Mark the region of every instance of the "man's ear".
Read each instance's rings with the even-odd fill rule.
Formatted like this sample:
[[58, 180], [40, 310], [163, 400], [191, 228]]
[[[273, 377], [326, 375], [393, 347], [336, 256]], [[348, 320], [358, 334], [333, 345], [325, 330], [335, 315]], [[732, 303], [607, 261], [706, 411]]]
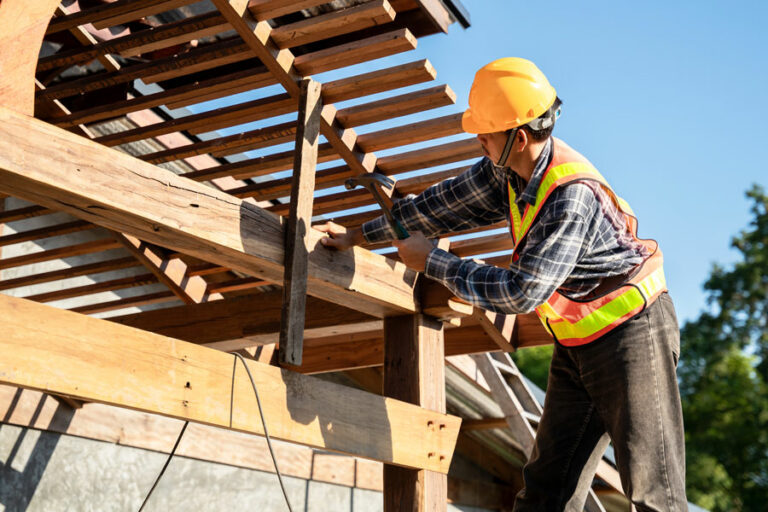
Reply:
[[513, 150], [517, 152], [522, 152], [527, 146], [529, 142], [529, 134], [522, 128], [517, 131], [515, 143], [514, 141]]

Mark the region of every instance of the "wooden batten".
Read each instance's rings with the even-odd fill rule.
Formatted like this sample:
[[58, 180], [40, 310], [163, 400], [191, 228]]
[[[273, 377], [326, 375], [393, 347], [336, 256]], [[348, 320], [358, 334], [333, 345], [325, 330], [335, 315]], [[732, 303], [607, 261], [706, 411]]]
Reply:
[[[226, 428], [263, 435], [251, 384], [241, 364], [231, 355], [192, 344], [24, 300], [0, 295], [0, 314], [6, 334], [1, 340], [0, 383], [56, 393], [78, 399], [100, 402]], [[275, 438], [394, 464], [447, 473], [460, 424], [458, 418], [258, 363], [249, 361], [248, 366], [253, 374], [270, 434]]]

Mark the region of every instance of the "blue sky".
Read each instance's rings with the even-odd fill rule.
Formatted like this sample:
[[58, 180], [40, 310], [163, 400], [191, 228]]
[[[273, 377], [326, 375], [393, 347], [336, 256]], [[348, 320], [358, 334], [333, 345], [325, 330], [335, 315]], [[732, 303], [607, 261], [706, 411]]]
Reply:
[[[686, 0], [677, 2], [565, 1], [461, 0], [471, 14], [472, 26], [466, 30], [454, 23], [448, 35], [440, 34], [421, 39], [416, 51], [316, 76], [321, 82], [428, 57], [438, 71], [437, 83], [448, 83], [457, 94], [457, 104], [427, 113], [428, 118], [464, 110], [475, 70], [498, 57], [517, 56], [531, 59], [544, 71], [564, 102], [563, 113], [554, 133], [591, 159], [615, 189], [630, 203], [640, 219], [640, 235], [658, 239], [665, 254], [667, 279], [681, 320], [693, 319], [706, 304], [701, 286], [714, 262], [733, 262], [737, 254], [730, 249], [730, 238], [749, 223], [749, 209], [744, 193], [754, 182], [768, 187], [768, 172], [764, 169], [760, 157], [768, 139], [768, 109], [765, 98], [768, 80], [768, 36], [764, 26], [768, 13], [768, 0], [723, 2]], [[276, 86], [193, 107], [198, 111], [283, 92]], [[357, 129], [360, 134], [425, 118], [425, 114], [418, 114]], [[225, 130], [224, 134], [296, 119], [294, 114]], [[336, 105], [340, 107], [436, 85], [426, 84]], [[291, 145], [247, 154], [253, 156], [290, 149]], [[394, 151], [376, 152], [380, 157]]]
[[714, 262], [732, 262], [737, 255], [729, 248], [731, 236], [747, 226], [750, 211], [744, 193], [753, 182], [768, 187], [768, 173], [760, 156], [768, 146], [768, 29], [768, 1], [715, 2], [686, 0], [673, 2], [461, 0], [471, 14], [472, 26], [465, 31], [455, 23], [447, 36], [433, 36], [419, 41], [419, 50], [437, 67], [439, 80], [450, 84], [458, 95], [457, 106], [464, 108], [475, 69], [503, 55], [531, 58], [543, 70], [565, 103], [555, 134], [586, 155], [631, 205], [640, 218], [640, 234], [657, 238], [665, 251], [667, 279], [681, 319], [693, 319], [705, 304], [701, 286]]

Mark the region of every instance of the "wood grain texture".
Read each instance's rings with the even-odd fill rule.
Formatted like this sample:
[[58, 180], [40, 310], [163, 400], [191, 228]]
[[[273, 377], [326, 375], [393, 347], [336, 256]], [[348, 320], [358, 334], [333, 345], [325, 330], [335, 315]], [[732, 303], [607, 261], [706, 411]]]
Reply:
[[[255, 434], [263, 434], [251, 385], [242, 366], [229, 354], [67, 311], [62, 311], [22, 299], [0, 296], [0, 314], [6, 334], [0, 341], [0, 349], [4, 355], [0, 364], [0, 383], [62, 394], [73, 398], [105, 403]], [[260, 363], [248, 362], [261, 396], [262, 406], [270, 433], [274, 438], [405, 466], [447, 472], [460, 425], [460, 419], [394, 400], [308, 377]], [[444, 429], [430, 428], [437, 424], [446, 425]]]
[[[73, 436], [163, 453], [168, 453], [183, 423], [179, 420], [92, 402], [75, 411], [69, 411], [44, 393], [0, 385], [0, 414], [4, 424]], [[382, 491], [382, 465], [378, 462], [338, 454], [322, 453], [301, 445], [274, 440], [273, 447], [282, 475], [314, 481], [376, 491]], [[274, 473], [274, 466], [264, 438], [200, 424], [190, 424], [177, 451], [176, 456], [267, 472]], [[496, 509], [504, 504], [503, 495], [507, 487], [476, 481], [448, 477], [448, 498], [451, 503]]]
[[41, 0], [32, 2], [27, 0], [3, 0], [0, 4], [0, 73], [0, 105], [30, 116], [34, 115], [35, 69], [38, 55], [47, 26], [60, 0]]
[[322, 106], [320, 83], [310, 79], [304, 79], [301, 84], [301, 93], [299, 101], [289, 217], [285, 229], [285, 271], [283, 285], [282, 310], [279, 344], [279, 359], [282, 364], [297, 366], [301, 365], [302, 358], [303, 334], [305, 324], [308, 269], [308, 261], [314, 188], [314, 180], [317, 162]]
[[[440, 323], [421, 314], [386, 318], [384, 324], [385, 351], [383, 391], [386, 395], [441, 412], [445, 411], [445, 385], [443, 327]], [[429, 471], [384, 465], [384, 512], [437, 512], [447, 510], [447, 480], [445, 476]], [[447, 425], [440, 423], [429, 426], [437, 431], [444, 430]], [[439, 459], [441, 454], [434, 452], [427, 455]]]
[[[282, 281], [284, 256], [283, 227], [280, 218], [222, 192], [194, 182], [34, 119], [0, 108], [0, 190], [57, 209], [61, 209], [99, 225], [259, 278], [278, 283]], [[328, 250], [319, 243], [322, 233], [312, 230], [310, 234], [309, 277], [308, 289], [310, 294], [375, 315], [417, 310], [413, 292], [415, 274], [403, 265], [359, 248], [344, 252]]]

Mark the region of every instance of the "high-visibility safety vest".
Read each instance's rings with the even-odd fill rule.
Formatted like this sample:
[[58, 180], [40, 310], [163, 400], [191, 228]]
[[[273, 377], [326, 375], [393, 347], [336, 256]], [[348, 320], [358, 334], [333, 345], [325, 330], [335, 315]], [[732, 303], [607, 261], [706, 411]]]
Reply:
[[543, 176], [537, 191], [535, 205], [527, 204], [522, 215], [515, 202], [516, 195], [510, 183], [508, 187], [510, 210], [510, 226], [514, 247], [512, 262], [517, 261], [527, 233], [548, 197], [560, 186], [577, 181], [593, 181], [602, 186], [624, 217], [628, 230], [637, 241], [648, 248], [650, 256], [634, 269], [627, 280], [615, 287], [585, 300], [571, 299], [556, 291], [546, 302], [535, 309], [544, 326], [560, 344], [570, 347], [584, 345], [591, 342], [615, 328], [645, 309], [663, 292], [667, 290], [663, 269], [663, 257], [656, 241], [639, 239], [637, 235], [637, 220], [628, 204], [614, 193], [604, 178], [587, 159], [558, 139], [553, 138], [553, 158]]

